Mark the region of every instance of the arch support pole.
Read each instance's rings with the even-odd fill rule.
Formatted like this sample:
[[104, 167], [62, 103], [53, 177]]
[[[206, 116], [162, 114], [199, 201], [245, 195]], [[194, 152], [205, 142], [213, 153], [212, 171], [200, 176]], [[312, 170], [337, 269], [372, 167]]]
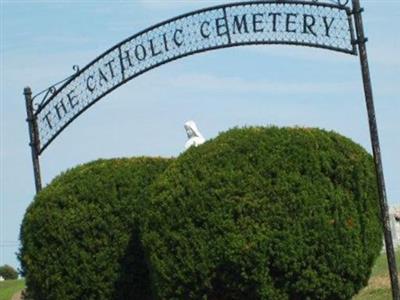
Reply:
[[383, 225], [384, 237], [388, 264], [391, 282], [392, 296], [394, 300], [400, 300], [399, 286], [394, 247], [392, 237], [389, 214], [386, 191], [384, 177], [379, 139], [374, 105], [372, 87], [369, 68], [366, 46], [367, 39], [365, 38], [363, 24], [361, 15], [362, 11], [359, 0], [352, 0], [353, 4], [353, 11], [357, 38], [356, 42], [358, 46], [360, 61], [365, 97], [369, 123], [370, 135], [373, 152], [376, 173], [378, 188], [380, 209], [381, 213], [381, 218]]
[[24, 90], [25, 101], [27, 114], [27, 118], [29, 133], [31, 151], [33, 166], [36, 193], [38, 193], [42, 188], [41, 178], [39, 156], [39, 148], [40, 144], [38, 132], [37, 121], [33, 111], [33, 102], [31, 88], [27, 86]]

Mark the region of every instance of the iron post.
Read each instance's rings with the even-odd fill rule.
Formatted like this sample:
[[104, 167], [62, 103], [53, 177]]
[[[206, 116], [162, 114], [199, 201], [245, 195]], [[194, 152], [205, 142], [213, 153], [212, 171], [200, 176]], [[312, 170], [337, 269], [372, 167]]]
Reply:
[[363, 11], [360, 6], [360, 0], [352, 0], [353, 4], [353, 11], [357, 38], [356, 42], [358, 46], [362, 75], [366, 104], [368, 116], [371, 142], [372, 146], [376, 173], [382, 222], [383, 223], [384, 237], [385, 242], [387, 259], [389, 268], [392, 292], [392, 296], [394, 300], [400, 300], [400, 296], [398, 278], [398, 274], [396, 266], [395, 254], [391, 231], [388, 206], [385, 185], [380, 146], [374, 105], [372, 87], [367, 56], [366, 43], [367, 39], [365, 38], [362, 18], [361, 13]]
[[33, 111], [33, 107], [32, 92], [30, 87], [24, 88], [25, 104], [26, 102], [27, 119], [29, 131], [30, 143], [32, 159], [36, 192], [37, 194], [42, 188], [40, 169], [39, 154], [39, 148], [40, 144], [38, 132], [37, 121]]

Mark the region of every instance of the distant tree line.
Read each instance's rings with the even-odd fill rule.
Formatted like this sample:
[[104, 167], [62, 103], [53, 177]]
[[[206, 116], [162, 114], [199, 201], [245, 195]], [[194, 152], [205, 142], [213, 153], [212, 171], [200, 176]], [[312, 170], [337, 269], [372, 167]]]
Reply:
[[6, 264], [2, 266], [0, 266], [0, 276], [5, 280], [13, 280], [18, 279], [18, 272], [12, 267]]

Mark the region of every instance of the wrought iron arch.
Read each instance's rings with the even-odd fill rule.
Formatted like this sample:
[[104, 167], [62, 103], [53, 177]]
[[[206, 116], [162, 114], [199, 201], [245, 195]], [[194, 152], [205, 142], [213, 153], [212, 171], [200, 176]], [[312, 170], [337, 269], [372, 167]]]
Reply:
[[[283, 44], [315, 47], [356, 55], [350, 9], [346, 5], [301, 1], [253, 1], [227, 4], [202, 9], [173, 18], [150, 27], [122, 41], [99, 56], [82, 69], [74, 66], [76, 73], [60, 84], [47, 89], [44, 98], [34, 104], [34, 116], [38, 124], [38, 154], [42, 153], [46, 148], [70, 123], [91, 106], [110, 92], [138, 76], [156, 67], [187, 56], [217, 49], [247, 45]], [[35, 95], [34, 100], [39, 99]]]
[[236, 2], [202, 9], [173, 18], [150, 27], [122, 41], [99, 56], [82, 69], [74, 65], [75, 74], [53, 85], [32, 97], [32, 93], [29, 87], [24, 89], [36, 191], [39, 192], [42, 188], [39, 157], [50, 144], [72, 121], [103, 97], [128, 81], [154, 68], [177, 59], [198, 53], [223, 48], [250, 45], [283, 44], [321, 48], [353, 55], [359, 55], [367, 107], [371, 140], [377, 177], [383, 227], [391, 280], [393, 299], [399, 300], [400, 296], [394, 250], [390, 226], [385, 186], [369, 69], [363, 25], [359, 0], [331, 0], [254, 0], [256, 1]]

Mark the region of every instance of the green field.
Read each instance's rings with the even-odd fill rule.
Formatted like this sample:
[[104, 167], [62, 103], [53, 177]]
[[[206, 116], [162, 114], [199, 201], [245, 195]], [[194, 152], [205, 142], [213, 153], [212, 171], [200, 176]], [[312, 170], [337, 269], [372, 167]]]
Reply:
[[[389, 280], [387, 264], [386, 257], [383, 253], [377, 260], [373, 269], [371, 277], [368, 286], [359, 293], [353, 300], [386, 300], [391, 299], [390, 280]], [[10, 300], [13, 294], [23, 289], [25, 284], [23, 279], [19, 280], [12, 280], [0, 282], [0, 300]], [[398, 264], [400, 264], [400, 249], [396, 253], [396, 259]]]
[[22, 290], [23, 289], [25, 285], [25, 281], [22, 279], [18, 280], [9, 280], [1, 282], [0, 283], [0, 300], [10, 300], [13, 295], [17, 292]]
[[[388, 268], [386, 256], [385, 254], [381, 254], [378, 258], [372, 271], [371, 277], [369, 281], [369, 285], [360, 292], [353, 300], [384, 300], [391, 299], [390, 281], [388, 273]], [[396, 261], [399, 270], [400, 258], [400, 250], [396, 250]]]

